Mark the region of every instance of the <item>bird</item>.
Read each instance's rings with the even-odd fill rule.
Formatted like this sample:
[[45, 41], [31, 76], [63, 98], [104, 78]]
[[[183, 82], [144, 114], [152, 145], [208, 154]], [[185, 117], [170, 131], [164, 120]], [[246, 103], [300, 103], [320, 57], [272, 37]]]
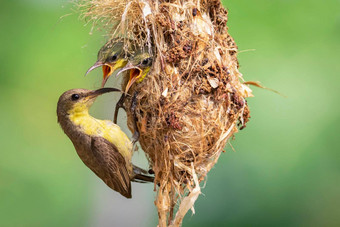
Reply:
[[[129, 73], [124, 73], [122, 86], [125, 91], [121, 96], [115, 107], [114, 117], [113, 121], [116, 125], [118, 121], [118, 113], [120, 108], [123, 108], [125, 110], [124, 102], [126, 98], [128, 92], [130, 88], [135, 82], [138, 83], [142, 82], [145, 77], [149, 72], [152, 65], [153, 59], [149, 53], [142, 50], [142, 48], [131, 48], [128, 54], [124, 54], [124, 42], [120, 41], [118, 37], [110, 40], [105, 43], [103, 47], [99, 50], [98, 54], [97, 61], [94, 65], [90, 67], [86, 73], [86, 75], [92, 70], [101, 66], [103, 67], [103, 76], [102, 87], [104, 87], [108, 79], [112, 74], [112, 73], [118, 69], [122, 69], [117, 73], [117, 76], [125, 71], [129, 71]], [[138, 140], [139, 136], [135, 120], [134, 127], [133, 144]], [[136, 102], [136, 93], [132, 96], [135, 100], [132, 100], [130, 109], [135, 109]], [[134, 114], [134, 119], [136, 119], [135, 112]]]
[[114, 39], [111, 39], [104, 44], [98, 52], [97, 56], [97, 60], [87, 71], [85, 75], [86, 75], [93, 70], [98, 67], [102, 66], [103, 74], [103, 78], [102, 82], [101, 87], [104, 87], [107, 81], [114, 71], [115, 71], [122, 68], [127, 64], [128, 60], [128, 53], [125, 53], [124, 48], [124, 42], [120, 41], [119, 37]]
[[149, 72], [150, 72], [153, 62], [153, 57], [147, 52], [145, 52], [140, 50], [135, 53], [135, 54], [130, 56], [127, 63], [117, 74], [117, 76], [121, 73], [125, 71], [129, 70], [129, 77], [126, 77], [125, 82], [123, 82], [123, 88], [127, 94], [129, 90], [134, 83], [141, 83]]
[[[127, 63], [117, 74], [117, 76], [122, 73], [126, 71], [129, 71], [127, 75], [126, 73], [123, 80], [122, 88], [125, 90], [125, 94], [122, 94], [122, 95], [116, 106], [114, 116], [114, 122], [116, 123], [117, 121], [119, 108], [124, 108], [124, 105], [123, 105], [126, 95], [133, 84], [135, 83], [139, 84], [143, 81], [150, 71], [153, 63], [153, 58], [148, 52], [144, 52], [141, 50], [138, 51], [134, 53], [136, 54], [130, 56]], [[132, 95], [136, 97], [136, 94]]]
[[148, 172], [136, 166], [131, 163], [132, 151], [133, 145], [127, 135], [121, 130], [119, 126], [108, 120], [100, 120], [93, 117], [89, 114], [89, 109], [99, 95], [110, 92], [116, 92], [121, 90], [114, 88], [101, 88], [96, 90], [78, 89], [69, 90], [63, 93], [60, 97], [57, 106], [57, 114], [58, 122], [64, 132], [72, 142], [78, 155], [85, 165], [90, 169], [112, 189], [118, 192], [126, 198], [131, 198], [131, 181], [144, 183], [153, 181], [155, 177], [148, 175]]

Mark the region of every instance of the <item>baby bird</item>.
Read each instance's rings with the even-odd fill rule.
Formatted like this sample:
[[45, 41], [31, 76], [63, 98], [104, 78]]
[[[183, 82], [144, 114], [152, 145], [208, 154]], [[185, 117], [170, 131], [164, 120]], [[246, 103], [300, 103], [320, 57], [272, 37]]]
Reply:
[[[124, 80], [127, 81], [125, 87], [125, 93], [127, 93], [131, 86], [135, 83], [141, 83], [149, 72], [150, 72], [151, 66], [152, 68], [153, 59], [149, 53], [140, 51], [135, 54], [136, 55], [130, 56], [130, 57], [127, 63], [117, 74], [118, 75], [124, 71], [129, 70], [129, 75], [128, 79]], [[124, 88], [124, 83], [123, 86]]]
[[149, 53], [140, 51], [135, 54], [136, 55], [130, 56], [130, 57], [126, 66], [121, 69], [117, 74], [118, 75], [123, 72], [128, 70], [129, 72], [124, 77], [122, 86], [126, 93], [122, 95], [121, 98], [118, 102], [115, 109], [114, 120], [115, 124], [117, 121], [119, 108], [124, 107], [123, 105], [125, 98], [125, 94], [127, 94], [129, 90], [134, 83], [141, 83], [149, 72], [150, 72], [151, 66], [152, 68], [153, 59]]
[[122, 68], [127, 64], [128, 60], [127, 56], [126, 56], [123, 47], [124, 49], [124, 42], [120, 41], [116, 39], [111, 39], [100, 49], [98, 53], [97, 60], [94, 65], [89, 68], [85, 75], [86, 75], [94, 69], [99, 67], [102, 66], [103, 74], [102, 86], [103, 88], [107, 81], [114, 71], [115, 71]]

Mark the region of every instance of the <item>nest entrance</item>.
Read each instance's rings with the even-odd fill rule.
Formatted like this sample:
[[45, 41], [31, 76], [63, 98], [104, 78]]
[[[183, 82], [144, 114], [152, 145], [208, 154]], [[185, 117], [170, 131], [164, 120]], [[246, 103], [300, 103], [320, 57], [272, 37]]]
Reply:
[[[158, 210], [159, 226], [180, 226], [185, 215], [193, 206], [200, 193], [200, 184], [217, 161], [229, 138], [238, 130], [237, 126], [244, 129], [249, 117], [249, 110], [245, 98], [252, 96], [250, 88], [242, 83], [242, 76], [238, 69], [237, 46], [232, 37], [228, 34], [227, 19], [227, 12], [223, 7], [220, 0], [174, 0], [170, 1], [160, 0], [133, 0], [129, 1], [121, 0], [111, 0], [101, 1], [90, 0], [84, 1], [86, 9], [84, 15], [96, 23], [100, 20], [108, 28], [111, 37], [121, 37], [125, 42], [125, 49], [129, 50], [129, 46], [136, 46], [150, 52], [154, 58], [151, 71], [141, 83], [136, 83], [130, 88], [129, 93], [137, 93], [137, 105], [135, 109], [137, 117], [137, 124], [140, 134], [139, 142], [147, 157], [151, 167], [155, 173], [155, 186], [157, 193], [155, 204]], [[128, 125], [131, 130], [135, 116], [127, 107]], [[129, 97], [125, 102], [126, 107], [132, 105]], [[175, 215], [174, 208], [178, 208]]]

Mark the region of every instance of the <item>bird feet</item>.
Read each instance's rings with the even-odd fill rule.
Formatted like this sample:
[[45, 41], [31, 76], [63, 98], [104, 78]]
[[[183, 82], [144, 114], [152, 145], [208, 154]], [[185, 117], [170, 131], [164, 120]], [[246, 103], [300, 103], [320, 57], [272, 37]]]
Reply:
[[132, 143], [135, 144], [139, 139], [140, 135], [137, 124], [138, 120], [136, 112], [137, 100], [137, 98], [138, 92], [134, 92], [134, 94], [131, 101], [131, 105], [130, 109], [133, 116], [133, 128], [134, 132], [132, 138]]
[[116, 105], [115, 108], [114, 117], [114, 121], [113, 119], [114, 124], [117, 124], [118, 113], [120, 108], [123, 108], [125, 111], [124, 100], [125, 102], [125, 97], [126, 97], [125, 93], [123, 93]]

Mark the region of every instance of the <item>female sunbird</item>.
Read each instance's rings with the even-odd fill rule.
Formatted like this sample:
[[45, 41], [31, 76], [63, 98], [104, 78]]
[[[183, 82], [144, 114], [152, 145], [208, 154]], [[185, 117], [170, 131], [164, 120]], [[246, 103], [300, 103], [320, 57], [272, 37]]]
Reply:
[[102, 88], [97, 90], [75, 89], [67, 91], [60, 96], [57, 107], [57, 111], [58, 121], [66, 135], [70, 138], [79, 156], [86, 166], [89, 168], [111, 188], [126, 197], [131, 199], [131, 181], [140, 182], [153, 182], [154, 178], [148, 175], [146, 171], [135, 166], [131, 163], [132, 151], [133, 146], [126, 134], [121, 130], [119, 126], [108, 120], [100, 120], [89, 115], [89, 109], [93, 103], [97, 96], [110, 92], [121, 91], [114, 88]]
[[100, 49], [98, 53], [97, 60], [94, 65], [89, 68], [85, 75], [86, 75], [94, 69], [99, 67], [102, 66], [103, 74], [102, 86], [103, 88], [107, 81], [114, 71], [115, 71], [122, 68], [127, 64], [128, 60], [127, 56], [124, 51], [123, 49], [124, 47], [124, 43], [116, 39], [111, 39]]

